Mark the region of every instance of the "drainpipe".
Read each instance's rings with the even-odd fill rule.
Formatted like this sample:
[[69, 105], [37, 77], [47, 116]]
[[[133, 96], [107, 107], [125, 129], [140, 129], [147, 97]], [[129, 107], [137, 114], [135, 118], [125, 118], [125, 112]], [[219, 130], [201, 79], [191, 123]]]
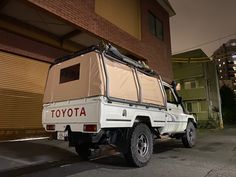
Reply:
[[214, 71], [216, 82], [216, 86], [218, 98], [218, 103], [219, 113], [219, 117], [220, 129], [223, 129], [224, 128], [222, 114], [221, 99], [220, 94], [219, 83], [218, 76], [216, 70], [217, 72], [216, 67], [216, 66], [215, 62], [213, 62], [214, 64]]
[[[206, 99], [208, 104], [209, 106], [210, 105], [209, 92], [208, 80], [207, 73], [207, 63], [202, 63], [203, 70], [204, 72], [205, 85]], [[208, 118], [209, 120], [210, 114], [210, 109], [208, 105]]]

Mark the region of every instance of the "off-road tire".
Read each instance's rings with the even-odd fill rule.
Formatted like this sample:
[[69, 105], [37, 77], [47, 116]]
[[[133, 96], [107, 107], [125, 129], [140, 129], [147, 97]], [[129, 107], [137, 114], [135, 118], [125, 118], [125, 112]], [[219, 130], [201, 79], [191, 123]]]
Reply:
[[81, 158], [81, 159], [85, 160], [89, 160], [89, 158], [91, 154], [91, 152], [90, 147], [88, 143], [85, 143], [81, 144], [77, 145], [76, 144], [75, 149], [77, 153]]
[[196, 129], [192, 121], [189, 121], [187, 125], [185, 133], [182, 137], [182, 141], [183, 145], [187, 148], [192, 148], [196, 143], [197, 134]]
[[149, 128], [146, 124], [140, 123], [138, 124], [136, 124], [131, 130], [129, 134], [129, 138], [127, 142], [128, 144], [128, 148], [126, 153], [124, 153], [124, 155], [126, 159], [130, 166], [131, 165], [137, 167], [142, 167], [146, 165], [149, 161], [153, 152], [153, 137], [151, 132]]

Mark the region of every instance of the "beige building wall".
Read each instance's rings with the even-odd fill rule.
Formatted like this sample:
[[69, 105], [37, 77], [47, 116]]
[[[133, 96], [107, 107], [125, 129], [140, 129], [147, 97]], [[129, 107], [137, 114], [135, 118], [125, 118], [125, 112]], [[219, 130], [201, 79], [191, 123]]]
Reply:
[[95, 0], [95, 11], [96, 13], [115, 25], [128, 33], [133, 36], [139, 39], [141, 39], [141, 32], [140, 25], [141, 27], [140, 12], [140, 1], [138, 0]]

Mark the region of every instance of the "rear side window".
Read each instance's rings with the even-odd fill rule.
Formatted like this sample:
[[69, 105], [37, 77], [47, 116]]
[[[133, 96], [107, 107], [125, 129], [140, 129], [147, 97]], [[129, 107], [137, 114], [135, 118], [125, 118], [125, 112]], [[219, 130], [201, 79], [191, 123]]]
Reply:
[[80, 64], [75, 64], [77, 65], [74, 65], [64, 68], [60, 70], [60, 84], [62, 83], [71, 82], [69, 81], [79, 80], [80, 78]]

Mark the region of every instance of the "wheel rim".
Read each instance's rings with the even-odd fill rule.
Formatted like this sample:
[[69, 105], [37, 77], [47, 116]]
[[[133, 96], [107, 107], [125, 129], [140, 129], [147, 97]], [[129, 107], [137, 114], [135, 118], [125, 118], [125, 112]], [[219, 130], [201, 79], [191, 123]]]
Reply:
[[192, 145], [194, 143], [195, 139], [195, 130], [192, 128], [190, 128], [188, 134], [189, 141]]
[[144, 157], [147, 153], [148, 151], [149, 146], [148, 137], [147, 139], [146, 135], [142, 134], [138, 136], [137, 143], [137, 150], [140, 156]]

